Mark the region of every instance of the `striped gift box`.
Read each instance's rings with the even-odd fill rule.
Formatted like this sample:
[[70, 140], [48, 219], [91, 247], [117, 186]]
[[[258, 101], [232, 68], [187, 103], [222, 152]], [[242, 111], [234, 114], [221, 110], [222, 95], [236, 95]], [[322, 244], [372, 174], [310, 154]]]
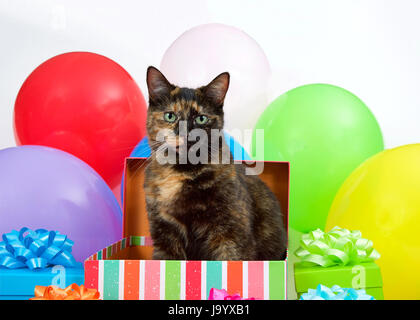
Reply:
[[178, 300], [206, 300], [212, 287], [220, 289], [225, 289], [231, 294], [238, 293], [245, 298], [252, 297], [259, 299], [286, 299], [286, 261], [187, 261], [165, 260], [112, 260], [113, 255], [129, 246], [152, 246], [150, 237], [130, 236], [92, 255], [85, 263], [85, 286], [96, 289], [101, 293], [101, 298], [105, 300], [153, 300], [161, 300], [165, 299]]

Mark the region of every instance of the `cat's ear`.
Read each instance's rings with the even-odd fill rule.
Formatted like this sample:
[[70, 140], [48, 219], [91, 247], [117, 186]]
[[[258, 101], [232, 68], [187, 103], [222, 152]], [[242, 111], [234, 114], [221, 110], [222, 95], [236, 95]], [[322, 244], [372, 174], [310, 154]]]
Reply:
[[149, 97], [153, 102], [164, 96], [169, 96], [171, 92], [175, 87], [169, 83], [169, 82], [161, 72], [156, 68], [150, 65], [147, 70], [147, 77], [146, 79], [148, 87]]
[[218, 106], [222, 106], [224, 102], [225, 97], [229, 87], [230, 76], [228, 72], [224, 72], [219, 75], [214, 79], [206, 86], [203, 89], [204, 95], [213, 103]]

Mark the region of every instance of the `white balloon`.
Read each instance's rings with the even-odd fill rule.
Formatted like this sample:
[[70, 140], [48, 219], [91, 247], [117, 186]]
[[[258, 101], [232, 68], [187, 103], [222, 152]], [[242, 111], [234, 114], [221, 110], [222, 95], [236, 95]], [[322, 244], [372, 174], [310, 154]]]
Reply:
[[205, 24], [193, 28], [185, 32], [173, 42], [171, 46], [167, 49], [162, 59], [160, 69], [170, 82], [182, 87], [198, 87], [207, 84], [219, 74], [226, 71], [230, 73], [230, 86], [225, 99], [224, 109], [225, 117], [225, 128], [246, 150], [250, 150], [250, 141], [244, 141], [245, 129], [252, 131], [258, 118], [268, 104], [268, 89], [271, 72], [267, 57], [256, 41], [244, 32], [236, 28], [221, 24]]

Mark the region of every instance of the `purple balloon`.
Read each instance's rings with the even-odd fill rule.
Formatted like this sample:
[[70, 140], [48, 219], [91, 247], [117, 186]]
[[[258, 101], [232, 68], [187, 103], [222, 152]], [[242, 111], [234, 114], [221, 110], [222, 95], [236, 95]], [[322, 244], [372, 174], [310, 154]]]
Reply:
[[42, 228], [57, 231], [68, 236], [74, 242], [73, 255], [77, 261], [83, 261], [93, 253], [121, 239], [122, 235], [122, 213], [117, 201], [111, 190], [100, 176], [88, 165], [79, 159], [63, 151], [47, 147], [37, 146], [20, 146], [0, 150], [0, 235], [9, 232], [14, 229], [19, 230], [23, 227], [34, 229]]

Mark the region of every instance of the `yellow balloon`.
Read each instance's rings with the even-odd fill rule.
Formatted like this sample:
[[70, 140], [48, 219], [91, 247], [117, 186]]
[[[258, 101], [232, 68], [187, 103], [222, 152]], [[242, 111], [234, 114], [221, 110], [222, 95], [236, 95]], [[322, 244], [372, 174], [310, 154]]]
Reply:
[[330, 230], [335, 225], [353, 230], [361, 230], [363, 238], [372, 240], [374, 246], [382, 256], [376, 261], [381, 269], [385, 299], [420, 299], [420, 144], [412, 144], [384, 151], [368, 159], [349, 176], [341, 187], [334, 200], [328, 216], [326, 230]]

